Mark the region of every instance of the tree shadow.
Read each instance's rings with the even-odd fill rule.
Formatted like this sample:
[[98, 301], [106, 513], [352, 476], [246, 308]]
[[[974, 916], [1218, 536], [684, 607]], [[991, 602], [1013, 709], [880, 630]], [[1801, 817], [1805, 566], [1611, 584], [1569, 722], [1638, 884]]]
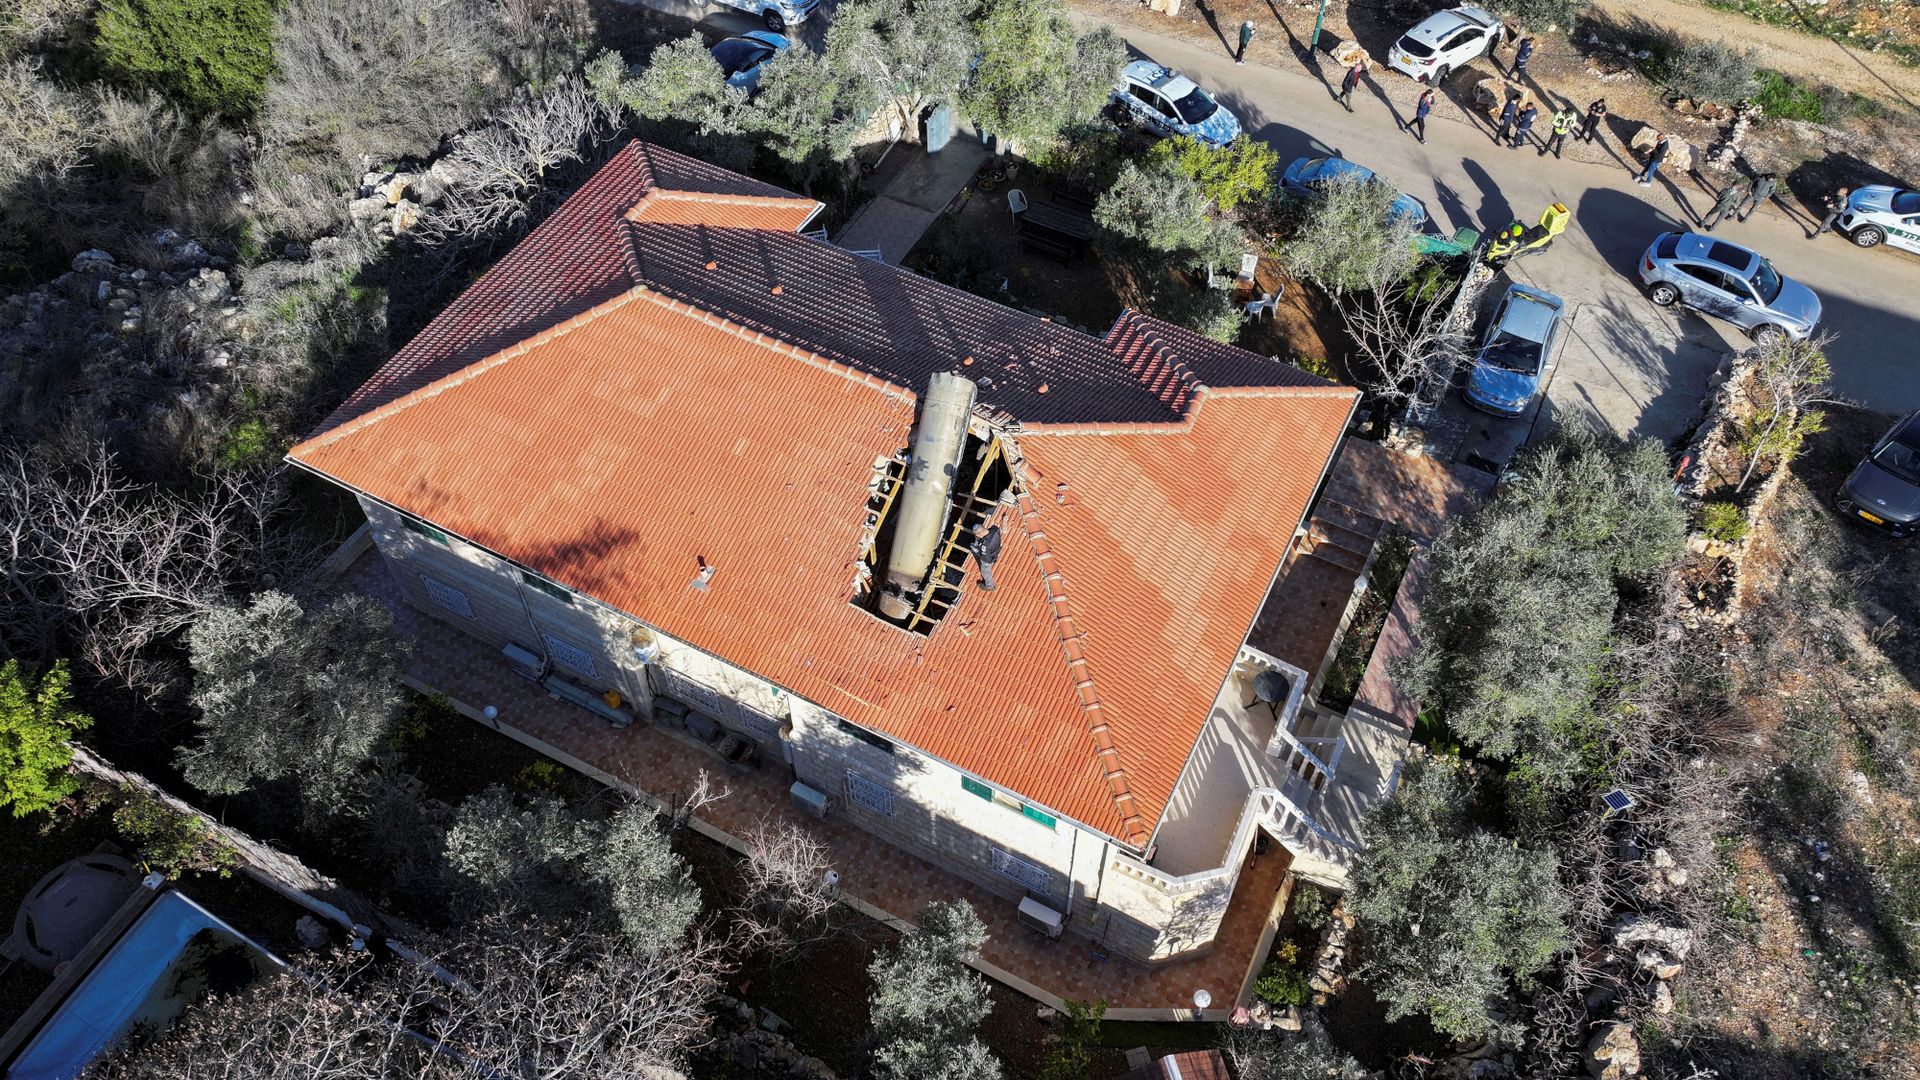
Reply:
[[1870, 185], [1904, 186], [1902, 179], [1851, 153], [1830, 151], [1821, 158], [1804, 160], [1783, 176], [1785, 190], [1777, 196], [1784, 202], [1789, 193], [1816, 221], [1826, 213], [1819, 200], [1828, 193], [1843, 185], [1854, 189]]
[[1234, 52], [1234, 47], [1229, 41], [1222, 28], [1214, 11], [1204, 0], [1195, 0], [1195, 6], [1208, 26], [1215, 34], [1222, 46], [1223, 50], [1229, 59], [1233, 58]]
[[1300, 65], [1310, 68], [1316, 77], [1326, 86], [1327, 80], [1318, 58], [1308, 46], [1296, 36], [1278, 8], [1275, 0], [1266, 0], [1269, 10], [1287, 38], [1289, 51]]
[[1482, 232], [1486, 233], [1506, 225], [1514, 219], [1512, 208], [1484, 166], [1471, 158], [1462, 158], [1461, 166], [1479, 190], [1480, 198], [1478, 213]]

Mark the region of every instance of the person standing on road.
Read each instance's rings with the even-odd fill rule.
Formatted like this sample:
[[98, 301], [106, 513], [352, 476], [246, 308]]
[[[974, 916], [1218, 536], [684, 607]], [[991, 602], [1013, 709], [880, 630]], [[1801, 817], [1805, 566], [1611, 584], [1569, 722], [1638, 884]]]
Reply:
[[1341, 89], [1338, 99], [1349, 112], [1354, 111], [1351, 102], [1353, 92], [1360, 82], [1365, 69], [1364, 60], [1356, 59], [1343, 78]]
[[1511, 67], [1511, 77], [1516, 80], [1525, 79], [1527, 68], [1535, 49], [1535, 42], [1533, 37], [1529, 36], [1520, 41]]
[[1417, 100], [1413, 119], [1406, 126], [1406, 130], [1415, 134], [1419, 142], [1424, 145], [1425, 139], [1426, 122], [1436, 96], [1434, 88], [1428, 87], [1422, 92]]
[[1531, 101], [1527, 101], [1524, 107], [1519, 113], [1510, 148], [1517, 148], [1529, 141], [1531, 129], [1537, 117], [1538, 111], [1536, 106]]
[[1850, 195], [1850, 189], [1842, 185], [1824, 197], [1823, 204], [1825, 215], [1814, 230], [1806, 235], [1808, 239], [1813, 239], [1826, 232], [1833, 230], [1838, 217], [1847, 211]]
[[1607, 114], [1607, 105], [1604, 98], [1599, 98], [1589, 105], [1580, 137], [1584, 141], [1590, 142], [1603, 125]]
[[1255, 34], [1255, 25], [1250, 19], [1242, 23], [1239, 30], [1238, 47], [1235, 57], [1235, 64], [1243, 64], [1245, 52], [1253, 39]]
[[1702, 231], [1711, 232], [1720, 221], [1734, 213], [1750, 194], [1749, 186], [1745, 180], [1735, 180], [1727, 184], [1719, 193], [1715, 203], [1702, 221]]
[[1570, 103], [1560, 105], [1551, 118], [1551, 136], [1539, 152], [1543, 157], [1550, 149], [1558, 160], [1566, 139], [1576, 121], [1576, 115]]
[[1669, 149], [1669, 136], [1663, 132], [1657, 132], [1656, 141], [1649, 151], [1647, 167], [1636, 182], [1642, 186], [1650, 186]]
[[1761, 175], [1754, 183], [1749, 200], [1737, 217], [1738, 221], [1744, 222], [1756, 212], [1760, 205], [1773, 198], [1778, 188], [1778, 179], [1776, 174], [1769, 172]]
[[1517, 96], [1509, 96], [1506, 101], [1499, 115], [1499, 126], [1495, 138], [1496, 144], [1507, 141], [1518, 113], [1519, 105], [1519, 100]]

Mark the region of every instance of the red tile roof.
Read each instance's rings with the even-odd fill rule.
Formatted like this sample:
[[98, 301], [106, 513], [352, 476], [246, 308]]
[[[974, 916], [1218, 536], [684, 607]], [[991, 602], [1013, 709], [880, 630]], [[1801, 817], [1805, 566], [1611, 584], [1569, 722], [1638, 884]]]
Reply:
[[[1356, 395], [1285, 366], [1128, 312], [1101, 341], [794, 234], [802, 200], [636, 143], [454, 304], [290, 456], [297, 462], [602, 600], [825, 707], [1115, 837], [1141, 846], [1160, 814], [1346, 421]], [[968, 375], [1025, 460], [1026, 488], [997, 518], [1009, 533], [997, 591], [969, 589], [930, 636], [910, 634], [850, 605], [873, 462], [907, 446], [918, 390], [935, 370]], [[718, 571], [704, 591], [690, 588], [700, 559]], [[665, 175], [684, 188], [658, 194]]]

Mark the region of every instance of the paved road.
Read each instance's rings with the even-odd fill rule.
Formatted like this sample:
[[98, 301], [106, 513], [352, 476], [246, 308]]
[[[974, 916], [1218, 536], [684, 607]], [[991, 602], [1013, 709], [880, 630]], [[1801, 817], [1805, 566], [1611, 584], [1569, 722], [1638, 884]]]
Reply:
[[[1346, 113], [1311, 67], [1289, 62], [1281, 69], [1251, 63], [1236, 67], [1215, 42], [1198, 43], [1129, 25], [1124, 30], [1135, 51], [1190, 74], [1238, 114], [1249, 132], [1279, 150], [1282, 160], [1337, 151], [1374, 169], [1423, 202], [1440, 229], [1497, 227], [1517, 216], [1532, 220], [1552, 201], [1573, 209], [1573, 224], [1552, 249], [1514, 264], [1514, 276], [1561, 295], [1576, 312], [1574, 330], [1550, 393], [1550, 417], [1582, 410], [1621, 432], [1673, 437], [1684, 425], [1719, 354], [1746, 345], [1745, 335], [1691, 313], [1656, 310], [1640, 293], [1632, 265], [1658, 231], [1689, 227], [1691, 211], [1705, 212], [1713, 198], [1689, 181], [1647, 189], [1634, 185], [1619, 142], [1578, 148], [1564, 161], [1494, 145], [1485, 126], [1443, 97], [1431, 118], [1426, 146], [1397, 130], [1396, 115], [1409, 116], [1417, 85], [1397, 72], [1378, 70], [1374, 92], [1356, 94], [1354, 114]], [[1830, 352], [1838, 393], [1883, 410], [1920, 409], [1920, 358], [1912, 344], [1920, 335], [1920, 258], [1885, 248], [1863, 252], [1832, 236], [1806, 241], [1803, 227], [1774, 206], [1744, 224], [1722, 225], [1719, 234], [1768, 254], [1783, 272], [1812, 286], [1824, 302], [1824, 327], [1837, 335]]]

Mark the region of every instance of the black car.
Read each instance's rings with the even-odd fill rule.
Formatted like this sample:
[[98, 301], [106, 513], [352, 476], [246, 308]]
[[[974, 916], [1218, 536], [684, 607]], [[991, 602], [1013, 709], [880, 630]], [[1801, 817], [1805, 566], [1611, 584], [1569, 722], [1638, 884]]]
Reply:
[[1920, 410], [1900, 419], [1849, 476], [1834, 497], [1834, 505], [1843, 514], [1879, 527], [1895, 537], [1909, 537], [1920, 531]]

